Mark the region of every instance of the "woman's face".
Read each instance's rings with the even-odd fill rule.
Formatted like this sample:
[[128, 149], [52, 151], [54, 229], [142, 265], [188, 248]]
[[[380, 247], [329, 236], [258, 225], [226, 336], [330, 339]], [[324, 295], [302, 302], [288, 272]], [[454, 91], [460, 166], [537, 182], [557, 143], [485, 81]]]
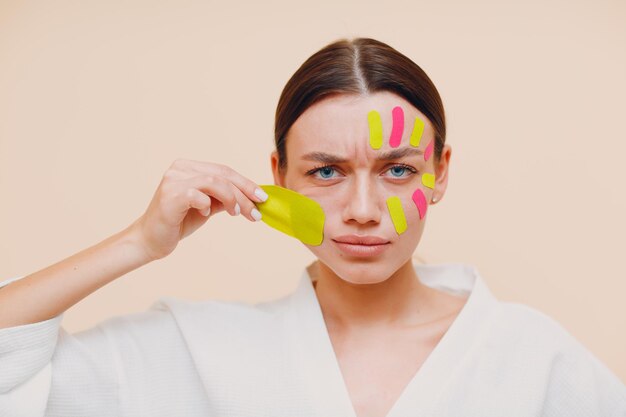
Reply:
[[[451, 149], [446, 145], [440, 161], [435, 165], [434, 151], [427, 161], [423, 156], [428, 144], [434, 140], [434, 131], [428, 119], [405, 99], [390, 92], [378, 92], [368, 96], [348, 95], [336, 95], [322, 100], [307, 109], [290, 128], [286, 140], [287, 170], [281, 175], [278, 171], [277, 152], [272, 153], [272, 167], [276, 184], [296, 191], [318, 202], [325, 212], [324, 237], [322, 244], [317, 246], [306, 245], [318, 258], [340, 278], [356, 284], [371, 284], [386, 280], [410, 259], [421, 238], [428, 212], [422, 208], [422, 217], [412, 196], [423, 193], [426, 204], [430, 204], [433, 194], [441, 200], [447, 184], [447, 168]], [[379, 148], [371, 143], [368, 115], [374, 109], [380, 114], [383, 136], [382, 144]], [[348, 235], [377, 237], [388, 243], [371, 247], [356, 246], [339, 243]], [[409, 143], [416, 117], [423, 121], [424, 127], [418, 147]], [[404, 213], [405, 227], [397, 220], [403, 216], [387, 204], [390, 198], [399, 204]], [[402, 133], [400, 145], [389, 140], [394, 126], [394, 112], [397, 133]], [[423, 183], [422, 175], [426, 173], [435, 175], [435, 185], [428, 186]], [[403, 129], [399, 130], [398, 109], [393, 109], [400, 106], [405, 117]], [[405, 155], [380, 159], [391, 151], [397, 152], [408, 149]]]

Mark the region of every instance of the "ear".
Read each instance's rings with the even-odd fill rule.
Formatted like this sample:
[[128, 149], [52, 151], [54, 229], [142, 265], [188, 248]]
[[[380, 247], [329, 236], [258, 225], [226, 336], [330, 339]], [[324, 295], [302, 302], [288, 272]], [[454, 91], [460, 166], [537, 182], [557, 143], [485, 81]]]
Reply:
[[274, 150], [271, 154], [271, 164], [274, 181], [274, 184], [283, 187], [285, 187], [284, 183], [284, 175], [283, 175], [279, 172], [278, 165], [278, 152]]
[[431, 200], [430, 204], [435, 204], [432, 202], [432, 198], [435, 198], [438, 203], [443, 197], [447, 188], [448, 180], [449, 164], [451, 153], [451, 145], [446, 144], [442, 150], [441, 158], [435, 167], [435, 185], [433, 189]]

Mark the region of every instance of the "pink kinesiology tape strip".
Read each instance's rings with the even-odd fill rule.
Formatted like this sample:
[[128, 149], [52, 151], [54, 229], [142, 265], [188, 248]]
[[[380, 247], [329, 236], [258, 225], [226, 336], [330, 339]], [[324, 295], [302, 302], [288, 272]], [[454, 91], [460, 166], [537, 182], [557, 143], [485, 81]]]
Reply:
[[434, 146], [434, 142], [435, 141], [431, 140], [425, 149], [424, 154], [424, 160], [427, 161], [429, 159], [433, 152]]
[[426, 213], [427, 209], [427, 203], [426, 198], [423, 192], [419, 187], [418, 189], [416, 189], [412, 196], [412, 200], [413, 200], [417, 208], [419, 213], [420, 219], [423, 219]]
[[390, 146], [394, 148], [398, 147], [401, 143], [402, 137], [404, 130], [404, 114], [402, 108], [399, 106], [395, 106], [392, 111], [392, 115], [393, 123], [392, 130], [389, 141]]

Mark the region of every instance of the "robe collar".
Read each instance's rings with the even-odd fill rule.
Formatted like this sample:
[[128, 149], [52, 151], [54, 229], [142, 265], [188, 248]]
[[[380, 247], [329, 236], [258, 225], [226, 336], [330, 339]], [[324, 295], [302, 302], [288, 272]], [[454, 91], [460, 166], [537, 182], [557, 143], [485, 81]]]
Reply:
[[[426, 285], [456, 295], [467, 295], [467, 301], [449, 328], [395, 402], [386, 417], [395, 417], [427, 415], [453, 376], [456, 368], [466, 359], [473, 344], [478, 342], [482, 332], [486, 332], [498, 301], [490, 291], [475, 267], [467, 264], [460, 263], [420, 264], [413, 261], [413, 266], [420, 281]], [[313, 279], [305, 267], [296, 289], [290, 296], [289, 313], [286, 317], [287, 332], [291, 340], [291, 357], [302, 372], [301, 379], [306, 385], [307, 392], [316, 408], [315, 415], [356, 417], [330, 338], [313, 285]]]

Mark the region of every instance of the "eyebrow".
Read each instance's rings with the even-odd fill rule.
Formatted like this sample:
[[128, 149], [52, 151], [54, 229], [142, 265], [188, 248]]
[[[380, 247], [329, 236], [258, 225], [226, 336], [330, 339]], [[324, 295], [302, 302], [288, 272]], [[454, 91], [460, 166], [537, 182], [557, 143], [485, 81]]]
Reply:
[[[405, 147], [380, 153], [376, 159], [380, 161], [385, 161], [396, 160], [407, 156], [418, 155], [423, 155], [423, 151], [418, 148], [412, 147]], [[345, 163], [349, 160], [343, 157], [323, 152], [312, 152], [302, 156], [302, 159], [307, 160], [331, 164]]]

